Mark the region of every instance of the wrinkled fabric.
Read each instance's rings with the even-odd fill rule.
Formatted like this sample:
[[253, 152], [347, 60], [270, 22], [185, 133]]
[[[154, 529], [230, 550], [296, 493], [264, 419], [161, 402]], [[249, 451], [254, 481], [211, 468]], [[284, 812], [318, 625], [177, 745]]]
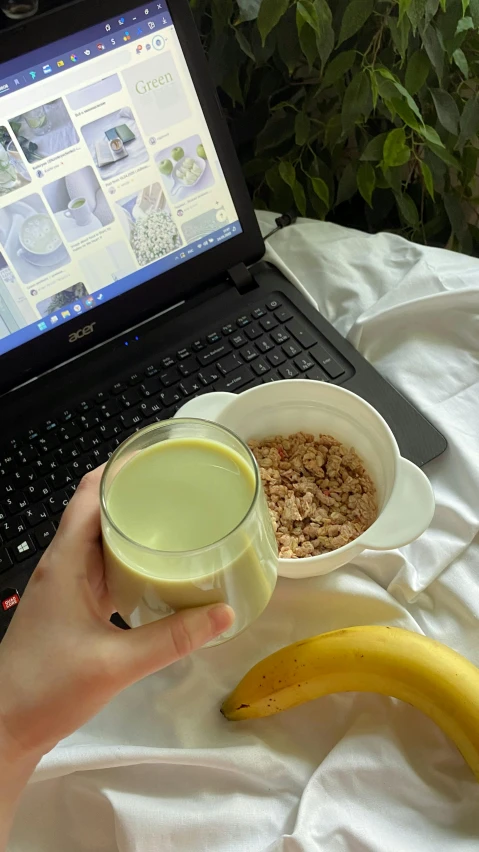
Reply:
[[[370, 236], [325, 223], [303, 221], [270, 239], [268, 255], [344, 335], [430, 418], [449, 439], [448, 452], [425, 468], [435, 490], [437, 509], [431, 528], [419, 541], [391, 553], [364, 553], [356, 562], [326, 577], [306, 580], [280, 580], [272, 602], [257, 624], [230, 644], [203, 652], [127, 690], [82, 729], [61, 744], [42, 761], [22, 801], [11, 845], [12, 852], [170, 852], [477, 852], [479, 848], [479, 786], [454, 746], [431, 721], [410, 706], [380, 696], [351, 694], [327, 697], [270, 719], [231, 725], [218, 712], [219, 704], [251, 665], [283, 645], [320, 632], [360, 624], [391, 624], [441, 639], [479, 665], [479, 261], [459, 255], [413, 245], [393, 235]], [[263, 232], [272, 228], [273, 216], [261, 213]]]

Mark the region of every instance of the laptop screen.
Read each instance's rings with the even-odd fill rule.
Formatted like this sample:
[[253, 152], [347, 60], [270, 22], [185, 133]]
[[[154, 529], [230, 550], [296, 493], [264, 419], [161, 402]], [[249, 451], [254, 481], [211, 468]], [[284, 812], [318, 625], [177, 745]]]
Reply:
[[241, 226], [166, 3], [159, 0], [0, 65], [0, 355], [96, 307], [241, 233]]

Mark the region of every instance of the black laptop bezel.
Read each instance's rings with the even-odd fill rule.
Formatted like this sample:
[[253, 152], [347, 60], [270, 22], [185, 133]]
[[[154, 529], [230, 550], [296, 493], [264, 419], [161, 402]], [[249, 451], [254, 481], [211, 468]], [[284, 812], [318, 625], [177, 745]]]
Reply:
[[[207, 122], [243, 229], [243, 233], [153, 279], [78, 317], [0, 356], [0, 393], [7, 391], [156, 314], [189, 298], [224, 277], [227, 270], [240, 263], [251, 264], [264, 255], [264, 243], [230, 135], [220, 106], [193, 18], [187, 0], [169, 0], [169, 9]], [[77, 2], [63, 6], [8, 30], [0, 39], [2, 63], [30, 51], [137, 8], [140, 0], [104, 0], [94, 3], [77, 0]], [[68, 339], [88, 323], [94, 323], [93, 332], [73, 344]]]

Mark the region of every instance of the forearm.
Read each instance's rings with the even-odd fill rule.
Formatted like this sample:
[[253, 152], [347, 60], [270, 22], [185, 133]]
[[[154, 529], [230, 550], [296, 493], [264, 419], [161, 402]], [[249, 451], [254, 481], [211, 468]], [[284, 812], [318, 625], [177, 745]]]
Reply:
[[12, 749], [8, 747], [0, 729], [0, 852], [5, 852], [15, 813], [22, 794], [41, 757], [41, 755], [20, 756]]

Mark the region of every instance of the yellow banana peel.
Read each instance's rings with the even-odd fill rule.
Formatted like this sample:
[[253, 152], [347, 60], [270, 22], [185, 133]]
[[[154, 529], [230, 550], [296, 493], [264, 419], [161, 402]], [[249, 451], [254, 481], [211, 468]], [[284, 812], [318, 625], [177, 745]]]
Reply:
[[222, 706], [222, 712], [228, 720], [236, 721], [260, 718], [276, 714], [325, 695], [343, 692], [371, 692], [400, 699], [416, 707], [432, 719], [454, 742], [479, 781], [479, 669], [459, 654], [439, 642], [403, 629], [380, 626], [360, 626], [336, 631], [303, 640], [280, 650], [260, 662], [250, 670]]

